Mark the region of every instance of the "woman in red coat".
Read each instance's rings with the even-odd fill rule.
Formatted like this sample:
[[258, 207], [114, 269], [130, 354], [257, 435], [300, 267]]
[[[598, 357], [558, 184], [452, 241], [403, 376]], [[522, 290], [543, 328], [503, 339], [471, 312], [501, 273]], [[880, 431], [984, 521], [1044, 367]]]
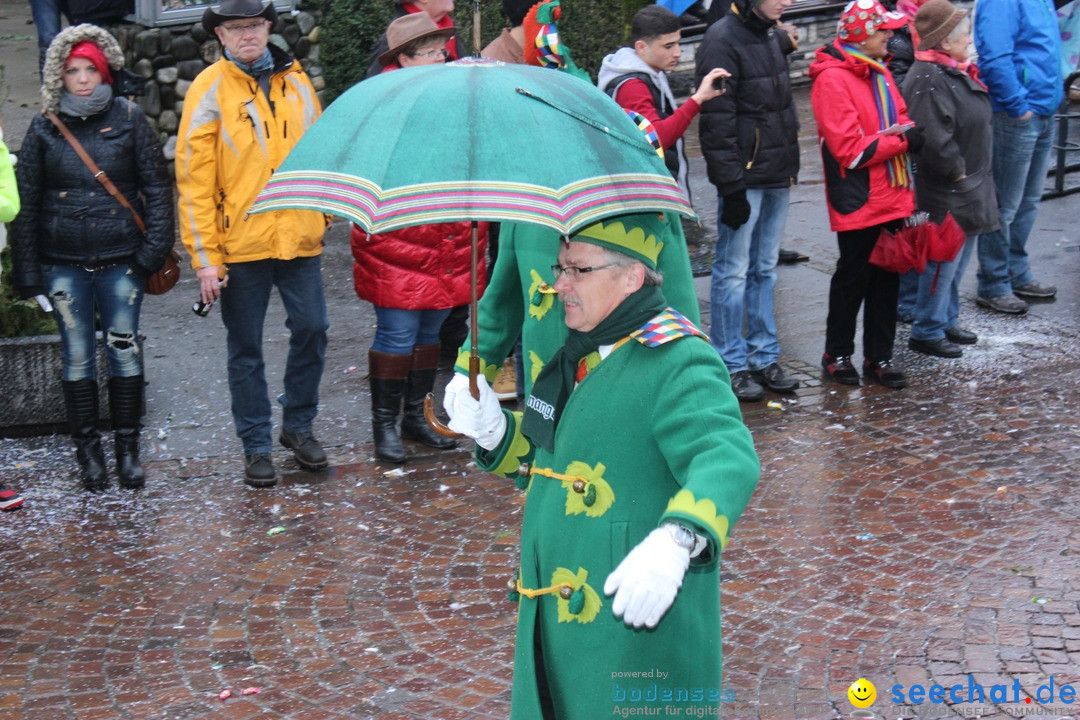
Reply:
[[883, 229], [895, 230], [914, 209], [912, 173], [907, 153], [921, 145], [921, 131], [910, 126], [906, 106], [885, 64], [886, 46], [893, 30], [907, 21], [902, 15], [887, 12], [877, 0], [853, 0], [843, 10], [834, 42], [819, 49], [809, 71], [813, 82], [811, 99], [819, 134], [831, 228], [837, 233], [840, 255], [830, 288], [825, 351], [822, 363], [828, 378], [841, 383], [856, 385], [861, 381], [852, 361], [857, 316], [861, 305], [864, 311], [864, 375], [890, 388], [902, 388], [908, 383], [904, 374], [892, 365], [898, 286], [898, 275], [870, 264], [869, 257]]
[[[377, 457], [391, 462], [402, 463], [407, 457], [396, 426], [405, 400], [401, 432], [405, 437], [439, 449], [453, 448], [456, 442], [433, 433], [423, 417], [423, 400], [433, 387], [439, 353], [439, 329], [452, 308], [470, 302], [471, 225], [468, 221], [410, 227], [372, 236], [354, 225], [351, 238], [354, 260], [354, 284], [359, 297], [375, 304], [377, 326], [369, 357], [373, 433]], [[439, 28], [424, 12], [399, 17], [386, 29], [390, 49], [379, 58], [386, 72], [414, 66], [444, 63], [447, 57], [446, 43], [455, 30]], [[480, 223], [480, 258], [485, 256], [487, 223]], [[482, 264], [478, 275], [483, 279], [486, 275]]]

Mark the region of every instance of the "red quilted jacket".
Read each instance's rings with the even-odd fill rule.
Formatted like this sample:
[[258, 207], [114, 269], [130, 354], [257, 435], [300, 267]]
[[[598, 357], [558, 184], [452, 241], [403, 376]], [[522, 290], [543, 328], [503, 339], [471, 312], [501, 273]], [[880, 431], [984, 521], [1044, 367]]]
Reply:
[[[470, 301], [470, 251], [471, 223], [455, 222], [410, 227], [372, 236], [354, 224], [351, 235], [351, 246], [354, 259], [354, 286], [359, 297], [381, 307], [416, 310], [448, 308], [466, 304]], [[485, 257], [488, 223], [482, 221], [479, 225], [479, 289], [482, 294], [486, 284]]]

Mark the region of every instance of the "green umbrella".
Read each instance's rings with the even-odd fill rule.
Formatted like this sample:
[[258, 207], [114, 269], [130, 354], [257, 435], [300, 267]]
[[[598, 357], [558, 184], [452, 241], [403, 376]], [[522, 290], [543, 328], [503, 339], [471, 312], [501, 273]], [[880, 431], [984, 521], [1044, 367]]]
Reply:
[[395, 70], [362, 82], [341, 96], [304, 135], [261, 193], [250, 212], [286, 209], [311, 209], [348, 218], [372, 233], [413, 225], [466, 220], [510, 221], [540, 224], [566, 234], [609, 215], [647, 211], [671, 211], [693, 216], [692, 210], [656, 152], [630, 118], [614, 101], [589, 83], [564, 73], [529, 66], [470, 59], [449, 64]]
[[[479, 364], [476, 321], [478, 248], [475, 222], [484, 220], [540, 224], [566, 234], [612, 215], [637, 212], [675, 212], [695, 217], [692, 208], [643, 132], [612, 99], [581, 78], [553, 70], [472, 58], [449, 64], [400, 69], [363, 81], [340, 97], [303, 136], [257, 198], [250, 212], [307, 208], [347, 218], [372, 233], [414, 225], [473, 220], [470, 389], [476, 399]], [[455, 435], [435, 419], [430, 394], [425, 409], [428, 422], [440, 435]]]

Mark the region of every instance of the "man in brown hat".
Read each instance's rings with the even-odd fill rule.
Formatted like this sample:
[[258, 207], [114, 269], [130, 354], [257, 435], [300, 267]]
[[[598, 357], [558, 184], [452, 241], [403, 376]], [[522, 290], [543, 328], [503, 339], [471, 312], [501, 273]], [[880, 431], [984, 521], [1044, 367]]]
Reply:
[[328, 465], [325, 453], [312, 434], [325, 355], [328, 322], [319, 263], [326, 220], [321, 213], [303, 210], [284, 210], [248, 216], [248, 209], [273, 172], [321, 113], [313, 86], [297, 61], [267, 41], [277, 11], [257, 0], [224, 0], [219, 7], [205, 10], [203, 27], [222, 42], [224, 56], [197, 76], [186, 96], [177, 141], [176, 167], [181, 235], [200, 281], [200, 298], [205, 304], [220, 300], [221, 316], [227, 330], [228, 372], [234, 422], [244, 449], [245, 483], [256, 488], [276, 484], [276, 472], [272, 461], [271, 408], [264, 372], [262, 341], [264, 319], [272, 288], [277, 287], [286, 310], [290, 341], [282, 395], [278, 398], [283, 407], [280, 443], [293, 451], [301, 468], [316, 471]]

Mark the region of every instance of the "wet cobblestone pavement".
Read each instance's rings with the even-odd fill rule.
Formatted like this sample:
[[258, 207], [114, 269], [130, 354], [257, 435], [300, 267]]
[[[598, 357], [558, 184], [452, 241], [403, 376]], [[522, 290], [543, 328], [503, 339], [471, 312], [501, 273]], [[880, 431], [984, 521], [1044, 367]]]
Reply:
[[[505, 718], [508, 710], [514, 616], [504, 588], [515, 559], [521, 497], [508, 484], [477, 473], [465, 451], [422, 456], [399, 471], [375, 465], [362, 450], [338, 450], [327, 473], [307, 474], [279, 454], [284, 480], [275, 491], [253, 491], [240, 484], [238, 459], [152, 462], [147, 490], [136, 494], [113, 489], [97, 499], [73, 490], [69, 472], [43, 479], [31, 468], [13, 474], [30, 499], [26, 509], [0, 517], [0, 716], [7, 720], [138, 718], [385, 718]], [[1027, 318], [1022, 357], [1008, 343], [981, 368], [933, 361], [933, 380], [896, 392], [873, 386], [846, 388], [824, 383], [812, 364], [789, 363], [805, 385], [797, 395], [743, 408], [763, 462], [763, 480], [724, 557], [725, 689], [733, 693], [726, 717], [831, 718], [850, 712], [845, 689], [860, 676], [877, 684], [882, 716], [892, 684], [1002, 684], [1021, 683], [1020, 705], [987, 702], [943, 707], [998, 719], [1024, 709], [1060, 718], [1074, 715], [1067, 705], [1023, 702], [1052, 676], [1058, 685], [1080, 683], [1080, 576], [1076, 469], [1080, 464], [1080, 377], [1075, 329]], [[226, 687], [237, 696], [217, 699]]]

